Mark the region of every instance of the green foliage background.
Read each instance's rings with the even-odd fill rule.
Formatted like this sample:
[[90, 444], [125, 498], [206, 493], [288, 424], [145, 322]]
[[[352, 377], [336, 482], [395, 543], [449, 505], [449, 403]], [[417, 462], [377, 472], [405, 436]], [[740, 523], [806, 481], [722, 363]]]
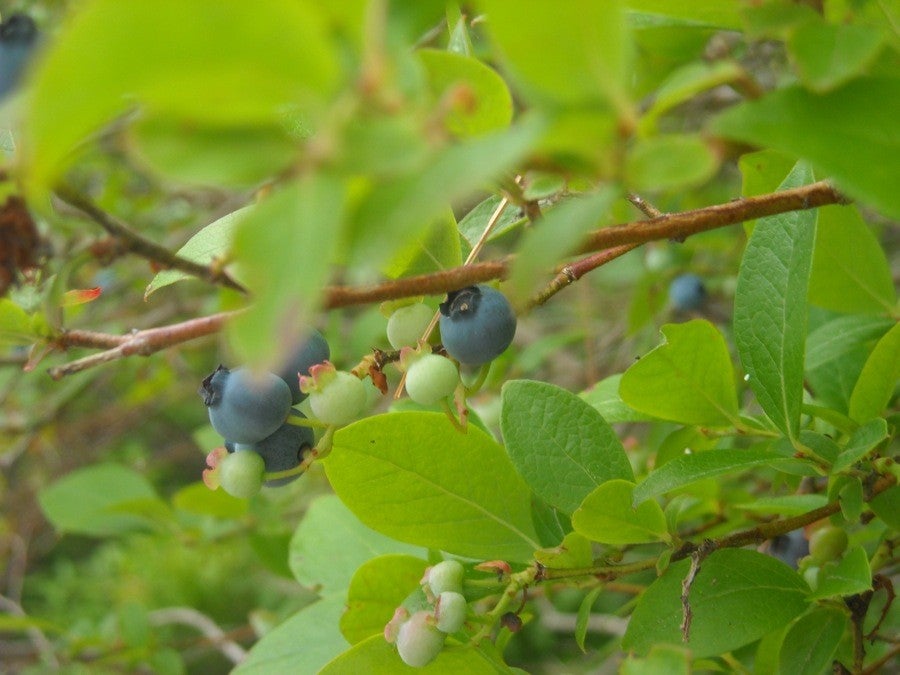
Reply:
[[[37, 18], [44, 40], [20, 90], [1, 104], [5, 195], [22, 194], [48, 243], [46, 262], [0, 300], [0, 458], [2, 474], [0, 661], [13, 672], [226, 672], [239, 661], [238, 672], [404, 672], [396, 652], [379, 636], [393, 609], [417, 587], [423, 568], [448, 554], [466, 560], [472, 610], [486, 620], [455, 636], [428, 673], [567, 672], [684, 673], [698, 670], [806, 673], [829, 672], [834, 658], [853, 672], [870, 672], [896, 654], [898, 614], [884, 589], [897, 570], [896, 433], [900, 346], [896, 289], [900, 208], [900, 9], [890, 0], [767, 1], [685, 0], [398, 2], [89, 0], [16, 3]], [[347, 369], [387, 342], [378, 302], [327, 311], [326, 286], [358, 286], [460, 268], [504, 196], [510, 201], [478, 259], [513, 259], [501, 287], [522, 311], [515, 344], [494, 363], [463, 436], [439, 413], [371, 391], [368, 416], [336, 432], [332, 454], [293, 483], [243, 503], [200, 483], [204, 454], [219, 444], [195, 390], [218, 362], [273, 367], [309, 325], [326, 333], [335, 363]], [[663, 237], [606, 264], [539, 306], [524, 311], [591, 231], [642, 217], [625, 197], [635, 192], [666, 214], [811, 184], [830, 180], [849, 204], [787, 212], [673, 241]], [[46, 371], [93, 352], [83, 347], [58, 350], [66, 328], [120, 335], [244, 307], [219, 335], [50, 380]], [[197, 263], [224, 268], [252, 297], [117, 252], [96, 225], [55, 195], [82, 194], [144, 236]], [[754, 549], [765, 539], [823, 520], [848, 531], [850, 546], [841, 557], [802, 574]], [[701, 311], [679, 314], [666, 301], [670, 279], [687, 270], [702, 276], [711, 295]], [[692, 637], [682, 643], [682, 586], [693, 545], [707, 538], [722, 545], [703, 560], [692, 587]], [[502, 591], [529, 586], [521, 633], [491, 628], [506, 607]], [[473, 565], [499, 558], [513, 566], [503, 581]], [[70, 291], [95, 287], [100, 298], [79, 305]], [[844, 598], [866, 599], [868, 612], [854, 616]], [[875, 632], [859, 656], [860, 635]], [[388, 367], [392, 391], [401, 375]], [[757, 525], [762, 536], [739, 539]]]

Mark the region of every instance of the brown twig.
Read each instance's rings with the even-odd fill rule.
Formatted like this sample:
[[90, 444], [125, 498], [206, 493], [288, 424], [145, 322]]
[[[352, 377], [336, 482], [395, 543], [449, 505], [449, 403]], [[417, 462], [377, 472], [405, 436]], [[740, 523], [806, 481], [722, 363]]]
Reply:
[[140, 235], [119, 219], [103, 210], [88, 198], [68, 185], [59, 185], [55, 191], [58, 198], [88, 216], [121, 244], [125, 250], [158, 264], [163, 267], [179, 270], [213, 284], [219, 284], [241, 292], [247, 292], [244, 288], [216, 266], [207, 266], [176, 255], [164, 247]]
[[663, 215], [649, 220], [603, 228], [588, 236], [581, 247], [581, 254], [628, 244], [642, 244], [652, 240], [671, 239], [681, 240], [691, 235], [725, 226], [786, 212], [814, 208], [826, 205], [847, 203], [847, 199], [824, 180], [806, 186], [748, 198], [739, 199], [726, 203], [683, 212]]
[[628, 201], [649, 218], [654, 218], [663, 217], [665, 214], [638, 195], [634, 193], [628, 193], [627, 196]]
[[615, 259], [636, 248], [640, 244], [626, 244], [590, 255], [580, 260], [565, 266], [551, 281], [547, 286], [535, 295], [529, 303], [528, 307], [540, 306], [561, 290], [575, 282], [589, 272]]
[[[600, 229], [587, 238], [580, 249], [582, 253], [594, 253], [565, 267], [533, 301], [532, 305], [540, 305], [557, 292], [590, 271], [646, 242], [658, 239], [683, 238], [693, 234], [761, 217], [837, 203], [846, 203], [845, 198], [824, 181], [807, 186], [694, 210]], [[88, 331], [70, 331], [62, 333], [53, 343], [55, 348], [88, 347], [107, 350], [51, 369], [50, 373], [55, 379], [133, 354], [147, 355], [164, 348], [218, 331], [234, 313], [225, 313], [190, 320], [179, 324], [140, 331], [124, 336], [110, 335]], [[423, 275], [398, 279], [361, 287], [330, 287], [325, 289], [322, 308], [326, 310], [424, 295], [438, 295], [470, 285], [507, 277], [511, 258], [475, 263]], [[70, 202], [64, 187], [61, 193], [68, 202], [94, 216], [83, 206], [85, 200], [76, 194]], [[219, 273], [200, 265], [205, 278], [223, 281]], [[689, 555], [688, 549], [681, 557]]]
[[108, 340], [113, 347], [101, 352], [49, 369], [49, 373], [53, 379], [58, 379], [113, 360], [134, 355], [147, 356], [168, 347], [218, 332], [228, 321], [240, 312], [225, 312], [217, 314], [193, 319], [175, 325], [137, 331], [125, 336], [115, 336], [83, 331], [71, 331], [62, 333], [54, 342], [55, 347], [61, 349], [76, 346], [99, 346]]
[[[758, 544], [766, 540], [792, 531], [831, 516], [841, 510], [840, 500], [835, 500], [822, 507], [794, 517], [776, 520], [714, 540], [716, 548], [735, 547], [741, 547], [753, 544]], [[866, 501], [870, 501], [874, 497], [892, 487], [897, 483], [897, 478], [892, 475], [885, 475], [877, 479], [866, 497]], [[673, 562], [690, 556], [698, 549], [698, 545], [688, 542], [674, 552], [671, 558]]]

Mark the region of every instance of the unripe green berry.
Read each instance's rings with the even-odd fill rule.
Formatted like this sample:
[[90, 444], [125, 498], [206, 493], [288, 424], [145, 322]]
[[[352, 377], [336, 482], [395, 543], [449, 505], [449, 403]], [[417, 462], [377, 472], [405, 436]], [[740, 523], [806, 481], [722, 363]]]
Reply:
[[435, 604], [435, 609], [436, 627], [441, 631], [447, 634], [451, 634], [456, 632], [461, 629], [465, 621], [467, 609], [467, 604], [465, 598], [461, 593], [450, 591], [443, 591], [438, 597]]
[[265, 464], [263, 458], [256, 452], [252, 450], [238, 450], [221, 458], [218, 467], [218, 478], [220, 486], [229, 494], [237, 498], [248, 499], [259, 492], [263, 483], [265, 471]]
[[442, 649], [446, 636], [431, 624], [432, 618], [428, 611], [422, 610], [412, 615], [400, 628], [397, 635], [396, 642], [399, 654], [404, 663], [412, 667], [423, 667], [435, 659]]
[[425, 354], [414, 361], [407, 371], [406, 382], [407, 392], [412, 400], [423, 405], [432, 405], [452, 394], [459, 381], [459, 373], [456, 365], [447, 358], [434, 354]]
[[423, 583], [427, 584], [428, 588], [435, 597], [447, 591], [461, 593], [464, 570], [462, 564], [455, 560], [445, 560], [432, 567], [427, 570]]
[[399, 308], [391, 314], [387, 326], [387, 336], [390, 343], [396, 350], [406, 346], [415, 346], [424, 333], [433, 318], [435, 311], [423, 303], [416, 303]]
[[309, 399], [312, 412], [321, 421], [327, 424], [339, 426], [345, 425], [357, 419], [365, 408], [367, 395], [364, 383], [360, 379], [345, 371], [337, 371], [334, 375], [334, 379], [328, 382], [320, 390], [310, 393]]
[[846, 550], [848, 543], [848, 538], [845, 530], [839, 527], [829, 526], [825, 526], [814, 531], [810, 537], [809, 547], [810, 549], [810, 558], [817, 563], [821, 564], [829, 561], [838, 559]]

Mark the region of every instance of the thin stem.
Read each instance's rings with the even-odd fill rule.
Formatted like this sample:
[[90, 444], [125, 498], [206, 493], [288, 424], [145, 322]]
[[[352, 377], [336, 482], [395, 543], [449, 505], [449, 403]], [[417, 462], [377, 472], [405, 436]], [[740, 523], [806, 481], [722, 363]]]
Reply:
[[663, 216], [664, 214], [652, 204], [648, 202], [638, 195], [634, 193], [628, 193], [627, 197], [628, 201], [649, 218], [655, 218]]
[[102, 209], [88, 198], [70, 186], [65, 184], [57, 187], [56, 194], [61, 200], [88, 216], [122, 244], [125, 250], [154, 262], [166, 268], [178, 269], [213, 284], [219, 284], [241, 292], [247, 292], [244, 288], [232, 279], [222, 270], [214, 266], [203, 265], [179, 256], [136, 232], [123, 222]]

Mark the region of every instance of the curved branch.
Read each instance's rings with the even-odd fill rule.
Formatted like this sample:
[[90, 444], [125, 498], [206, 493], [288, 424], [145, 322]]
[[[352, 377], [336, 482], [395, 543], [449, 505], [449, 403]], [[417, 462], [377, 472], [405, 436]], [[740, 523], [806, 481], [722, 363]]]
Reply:
[[122, 244], [125, 250], [156, 263], [165, 268], [176, 269], [197, 277], [212, 284], [220, 284], [231, 289], [246, 293], [246, 289], [232, 279], [223, 271], [213, 266], [203, 265], [179, 256], [134, 231], [126, 224], [102, 209], [85, 196], [68, 185], [59, 185], [55, 191], [58, 198], [88, 216], [109, 234]]
[[[670, 214], [600, 229], [588, 236], [579, 250], [591, 254], [562, 268], [558, 275], [531, 301], [530, 306], [539, 305], [583, 275], [646, 242], [661, 239], [682, 239], [693, 234], [761, 217], [833, 204], [847, 203], [846, 199], [827, 182], [822, 181], [802, 187], [674, 214]], [[50, 369], [49, 374], [56, 379], [117, 359], [137, 354], [146, 356], [162, 349], [218, 332], [238, 312], [226, 312], [163, 327], [139, 331], [123, 336], [75, 330], [62, 333], [51, 343], [54, 348], [84, 347], [99, 348], [105, 351]], [[465, 286], [507, 277], [512, 257], [470, 264], [433, 273], [387, 281], [377, 284], [359, 287], [332, 286], [324, 290], [322, 308], [326, 310], [424, 295], [439, 295]], [[208, 274], [214, 274], [210, 269], [200, 266]]]

